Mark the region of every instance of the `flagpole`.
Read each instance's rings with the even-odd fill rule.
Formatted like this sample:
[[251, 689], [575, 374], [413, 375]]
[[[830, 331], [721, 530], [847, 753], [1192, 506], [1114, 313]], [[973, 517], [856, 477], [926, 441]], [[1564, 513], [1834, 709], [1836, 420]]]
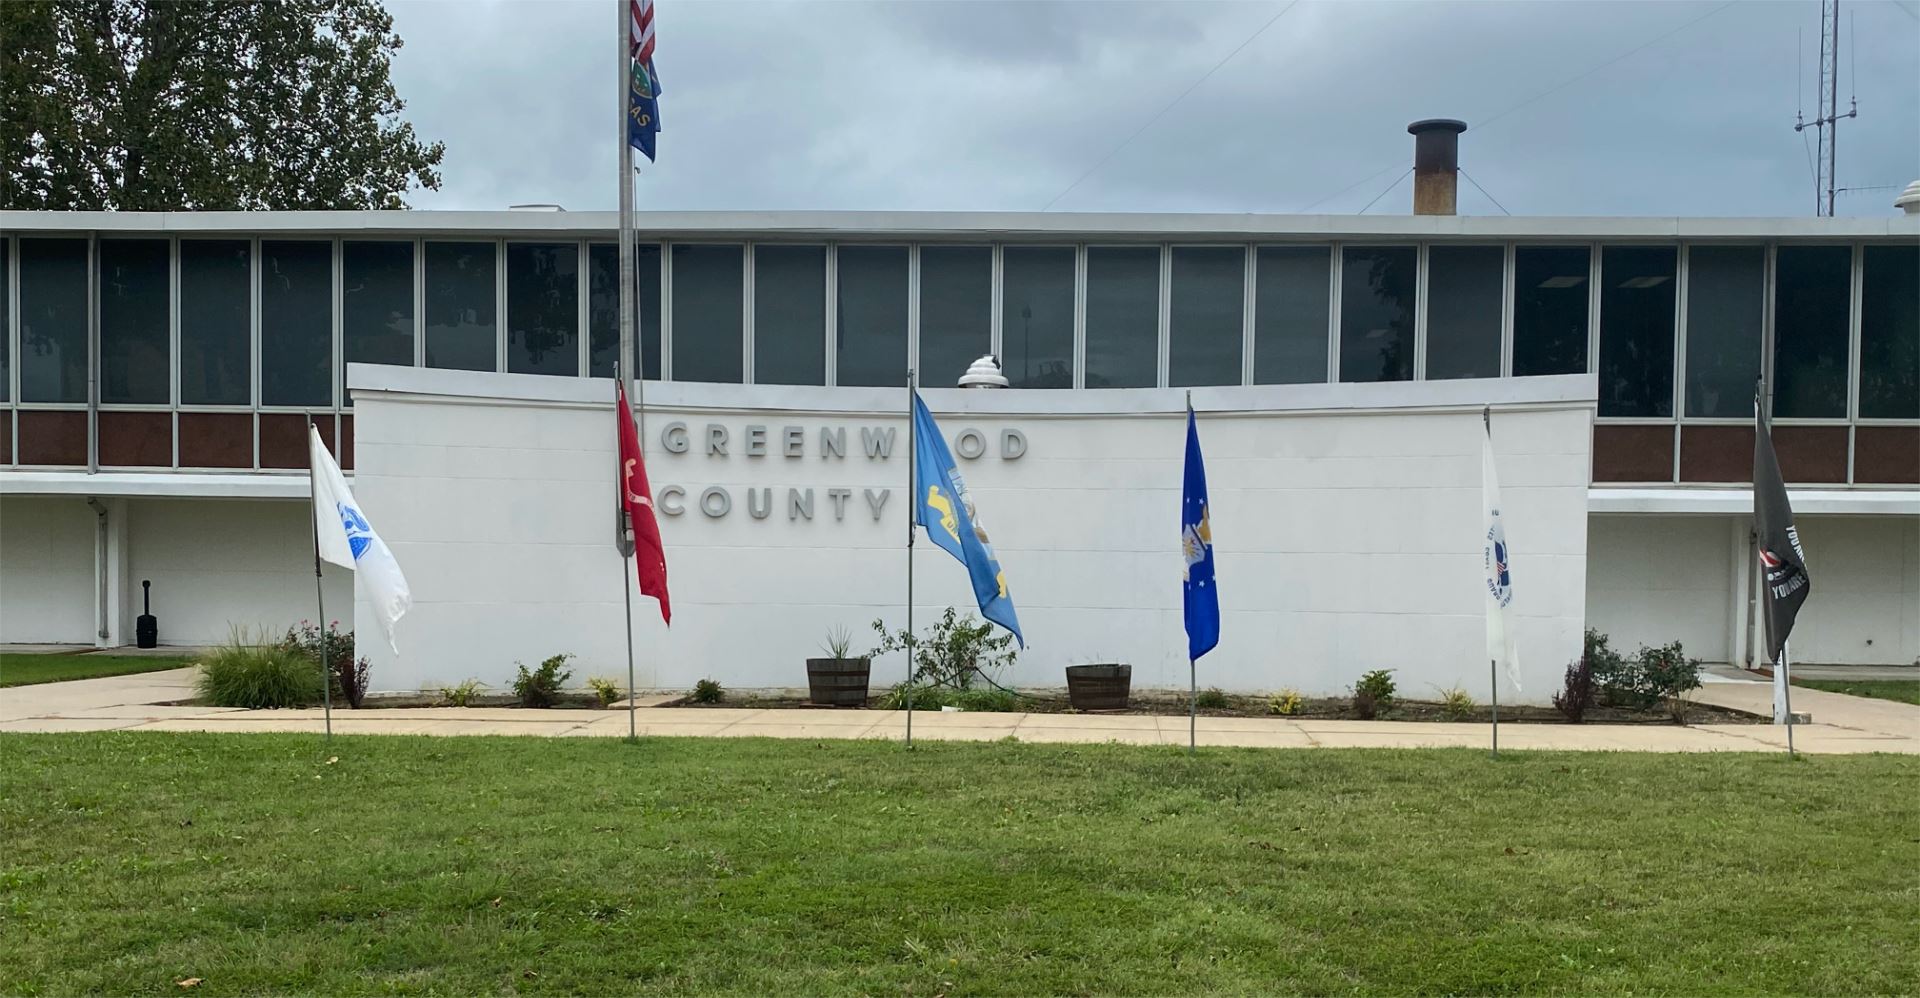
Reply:
[[[635, 321], [637, 312], [633, 228], [632, 148], [628, 138], [628, 121], [631, 83], [632, 27], [630, 0], [615, 0], [618, 23], [617, 87], [618, 209], [619, 345], [614, 374], [617, 384], [625, 377], [634, 381], [635, 414], [640, 422], [639, 438], [644, 441], [644, 399], [637, 378], [633, 377], [636, 359]], [[628, 675], [629, 741], [637, 741], [636, 695], [631, 596], [634, 528], [622, 495], [619, 505], [623, 534], [621, 571]], [[616, 480], [617, 496], [623, 486]]]
[[[321, 669], [323, 676], [323, 696], [326, 744], [330, 746], [331, 738], [331, 689], [332, 677], [328, 652], [328, 629], [325, 611], [320, 550], [318, 534], [318, 491], [314, 481], [312, 460], [310, 455], [310, 525], [314, 542], [314, 571], [316, 583], [316, 604], [320, 634]], [[309, 414], [310, 435], [317, 431], [312, 415]]]
[[[625, 615], [625, 636], [627, 655], [629, 741], [637, 741], [636, 695], [631, 594], [632, 580], [632, 560], [635, 556], [635, 537], [631, 516], [625, 503], [624, 486], [616, 470], [616, 508], [618, 512], [618, 526], [617, 549], [621, 554], [621, 584]], [[625, 369], [616, 361], [614, 376], [616, 391], [614, 405], [616, 409], [616, 420], [621, 419], [618, 385]], [[616, 468], [619, 456], [619, 438], [616, 434]]]
[[[1491, 756], [1497, 759], [1498, 753], [1498, 659], [1490, 656], [1490, 697], [1492, 716], [1492, 733]], [[1490, 405], [1483, 406], [1483, 423], [1487, 437], [1490, 441], [1491, 432], [1490, 415]]]
[[907, 449], [909, 470], [906, 507], [908, 524], [907, 547], [906, 609], [907, 652], [906, 733], [906, 747], [912, 747], [912, 732], [915, 654], [913, 624], [913, 579], [914, 550], [917, 532], [915, 523], [917, 442], [917, 423], [914, 407], [915, 385], [915, 370], [910, 367], [906, 371], [908, 443]]
[[1787, 740], [1790, 758], [1796, 756], [1793, 731], [1795, 720], [1791, 709], [1790, 696], [1789, 654], [1790, 642], [1783, 642], [1778, 670], [1781, 677], [1787, 729]]

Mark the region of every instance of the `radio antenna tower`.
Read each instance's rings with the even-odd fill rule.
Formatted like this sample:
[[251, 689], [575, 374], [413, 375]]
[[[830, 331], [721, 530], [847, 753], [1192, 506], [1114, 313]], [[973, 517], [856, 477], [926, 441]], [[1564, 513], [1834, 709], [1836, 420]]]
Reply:
[[1850, 99], [1850, 109], [1844, 114], [1838, 112], [1837, 101], [1840, 23], [1839, 0], [1821, 0], [1821, 21], [1819, 85], [1815, 119], [1806, 122], [1802, 112], [1796, 111], [1796, 133], [1811, 127], [1816, 130], [1819, 145], [1816, 160], [1816, 215], [1832, 217], [1835, 212], [1836, 126], [1841, 119], [1857, 118], [1857, 91]]

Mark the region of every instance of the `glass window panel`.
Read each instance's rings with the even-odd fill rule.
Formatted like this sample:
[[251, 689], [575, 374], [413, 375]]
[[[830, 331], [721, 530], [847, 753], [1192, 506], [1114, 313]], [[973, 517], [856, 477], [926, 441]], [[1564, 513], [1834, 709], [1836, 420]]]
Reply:
[[[12, 293], [9, 265], [11, 243], [4, 235], [0, 235], [0, 403], [11, 401], [11, 332], [10, 325]], [[0, 426], [0, 434], [11, 434], [13, 428], [9, 425]]]
[[1500, 356], [1503, 295], [1504, 247], [1493, 246], [1431, 246], [1428, 256], [1427, 329], [1425, 378], [1432, 380], [1499, 377]]
[[1255, 384], [1325, 383], [1327, 377], [1331, 292], [1330, 288], [1331, 250], [1325, 247], [1264, 246], [1257, 249], [1254, 325]]
[[1910, 246], [1869, 246], [1864, 249], [1859, 417], [1873, 419], [1920, 419], [1920, 247]]
[[992, 250], [987, 246], [923, 246], [920, 251], [920, 337], [919, 366], [921, 384], [943, 386], [956, 383], [974, 361], [991, 350], [991, 317]]
[[1344, 382], [1404, 381], [1413, 379], [1417, 250], [1410, 246], [1386, 247], [1348, 247], [1343, 250], [1340, 380]]
[[1600, 280], [1602, 288], [1598, 374], [1598, 412], [1599, 416], [1639, 417], [1670, 417], [1673, 412], [1672, 401], [1678, 248], [1611, 246], [1602, 248]]
[[837, 349], [838, 385], [892, 386], [904, 384], [907, 361], [908, 283], [907, 249], [899, 246], [843, 246], [838, 249]]
[[1242, 384], [1245, 265], [1245, 250], [1238, 247], [1174, 247], [1171, 252], [1169, 383], [1176, 386]]
[[1071, 388], [1072, 382], [1075, 264], [1076, 251], [1071, 247], [1042, 247], [1004, 246], [1002, 253], [1002, 338], [1003, 370], [1013, 388]]
[[1782, 246], [1776, 251], [1775, 336], [1773, 416], [1791, 418], [1844, 418], [1847, 414], [1847, 372], [1850, 283], [1852, 250], [1849, 246]]
[[[619, 303], [617, 294], [618, 272], [618, 244], [594, 244], [589, 247], [589, 372], [592, 377], [611, 378], [619, 355], [618, 329]], [[657, 380], [659, 376], [660, 250], [658, 244], [641, 244], [634, 247], [637, 292], [636, 308], [644, 380]]]
[[759, 245], [755, 247], [754, 310], [755, 382], [766, 384], [825, 385], [826, 284], [826, 250], [824, 246]]
[[251, 248], [248, 241], [183, 239], [180, 243], [180, 402], [185, 405], [250, 405], [252, 401], [251, 370]]
[[331, 244], [323, 241], [266, 241], [261, 244], [261, 403], [270, 406], [331, 406], [332, 363], [331, 334]]
[[99, 293], [100, 401], [107, 404], [170, 404], [170, 360], [169, 337], [170, 304], [169, 247], [166, 239], [115, 240], [101, 240]]
[[1590, 249], [1583, 247], [1518, 247], [1515, 254], [1515, 296], [1512, 374], [1519, 376], [1583, 373], [1587, 366]]
[[1759, 246], [1720, 246], [1696, 245], [1689, 248], [1686, 335], [1686, 416], [1704, 418], [1752, 418], [1752, 399], [1761, 370], [1763, 321], [1765, 300], [1764, 248]]
[[1086, 388], [1153, 387], [1158, 384], [1158, 333], [1160, 254], [1159, 247], [1092, 247], [1087, 250], [1086, 329]]
[[742, 379], [743, 294], [743, 251], [741, 246], [688, 244], [672, 246], [674, 381], [740, 383]]
[[[346, 241], [342, 249], [343, 289], [343, 349], [346, 362], [412, 366], [414, 362], [413, 243], [398, 241]], [[347, 405], [352, 403], [343, 380], [341, 396]]]
[[509, 243], [507, 249], [507, 311], [508, 321], [507, 370], [512, 373], [576, 375], [579, 369], [579, 246], [569, 243]]
[[80, 239], [50, 239], [24, 238], [19, 241], [20, 395], [21, 402], [87, 403], [88, 241]]
[[425, 365], [431, 368], [496, 371], [497, 328], [496, 245], [488, 242], [427, 242], [424, 249]]

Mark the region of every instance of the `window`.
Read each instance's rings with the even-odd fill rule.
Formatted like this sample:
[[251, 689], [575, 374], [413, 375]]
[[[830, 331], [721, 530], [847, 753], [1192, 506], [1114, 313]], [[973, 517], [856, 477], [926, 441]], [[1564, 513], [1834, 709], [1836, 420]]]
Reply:
[[24, 403], [87, 403], [88, 333], [88, 244], [87, 240], [24, 238], [19, 241], [20, 401]]
[[266, 241], [261, 244], [261, 403], [268, 406], [328, 406], [332, 405], [332, 326], [331, 244], [323, 241]]
[[1920, 248], [1909, 244], [1864, 247], [1859, 417], [1869, 419], [1920, 419]]
[[248, 405], [252, 404], [251, 284], [251, 249], [249, 241], [183, 239], [180, 243], [180, 402], [184, 405]]
[[1343, 250], [1340, 376], [1342, 382], [1406, 381], [1413, 377], [1414, 357], [1417, 250], [1413, 246], [1349, 247]]
[[579, 374], [579, 246], [574, 243], [509, 243], [507, 249], [507, 311], [508, 323], [507, 368], [508, 372], [567, 376]]
[[741, 246], [690, 244], [672, 246], [673, 380], [740, 384], [742, 380], [743, 293], [743, 252]]
[[1695, 245], [1688, 249], [1687, 274], [1685, 416], [1699, 418], [1751, 419], [1754, 393], [1761, 371], [1765, 268], [1764, 247]]
[[1203, 385], [1237, 385], [1242, 383], [1244, 299], [1246, 251], [1238, 247], [1174, 247], [1171, 252], [1169, 383], [1176, 386]]
[[923, 246], [920, 251], [920, 345], [918, 366], [923, 384], [938, 386], [955, 384], [973, 362], [991, 350], [991, 318], [992, 248], [985, 246]]
[[1791, 418], [1844, 418], [1847, 414], [1847, 368], [1850, 310], [1851, 246], [1783, 246], [1777, 249], [1774, 322], [1775, 338], [1773, 416]]
[[[838, 252], [837, 347], [838, 385], [894, 386], [904, 384], [907, 364], [908, 284], [907, 249], [899, 246], [841, 246]], [[944, 387], [944, 382], [930, 382]]]
[[[599, 378], [612, 378], [619, 353], [618, 244], [601, 243], [589, 246], [589, 376]], [[649, 380], [659, 379], [659, 357], [661, 301], [660, 288], [660, 247], [656, 244], [639, 244], [634, 247], [637, 296], [635, 300], [637, 340], [636, 347], [641, 353], [642, 378]]]
[[1087, 249], [1086, 328], [1086, 388], [1152, 387], [1158, 385], [1158, 351], [1160, 252], [1158, 247], [1095, 247]]
[[99, 317], [100, 378], [99, 401], [105, 404], [170, 404], [170, 268], [168, 240], [160, 239], [101, 240], [100, 244]]
[[1002, 340], [1003, 370], [1013, 388], [1070, 388], [1073, 384], [1075, 251], [1072, 247], [1041, 247], [1009, 246], [1002, 249]]
[[826, 248], [821, 246], [756, 245], [755, 250], [754, 311], [755, 383], [825, 385], [826, 281]]
[[1674, 332], [1677, 276], [1677, 249], [1673, 247], [1609, 247], [1602, 249], [1599, 362], [1598, 367], [1598, 415], [1624, 417], [1670, 417], [1673, 413]]
[[[9, 265], [10, 241], [0, 234], [0, 403], [10, 402], [11, 370], [11, 336], [10, 323], [12, 295]], [[12, 428], [10, 424], [0, 427], [0, 436], [10, 440]], [[0, 419], [7, 418], [0, 414]]]
[[1499, 377], [1501, 365], [1501, 335], [1505, 250], [1498, 246], [1432, 246], [1428, 253], [1426, 357], [1425, 378], [1432, 380]]
[[484, 242], [428, 242], [424, 249], [425, 355], [426, 367], [449, 369], [491, 371], [497, 370], [497, 347], [496, 244]]
[[[368, 242], [348, 241], [342, 247], [343, 293], [342, 308], [344, 357], [346, 362], [412, 366], [414, 362], [413, 243], [395, 241]], [[341, 396], [346, 404], [352, 404], [343, 379]]]
[[1512, 375], [1519, 376], [1583, 373], [1587, 365], [1590, 252], [1587, 247], [1517, 247], [1515, 254], [1515, 289]]
[[1331, 253], [1327, 247], [1262, 246], [1257, 250], [1254, 322], [1255, 384], [1322, 383], [1326, 381], [1331, 299], [1330, 283]]

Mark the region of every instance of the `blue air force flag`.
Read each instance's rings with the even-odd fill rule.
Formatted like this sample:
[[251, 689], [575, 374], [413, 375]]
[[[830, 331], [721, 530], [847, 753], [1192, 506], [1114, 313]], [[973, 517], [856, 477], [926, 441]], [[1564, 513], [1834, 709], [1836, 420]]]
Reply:
[[1182, 511], [1182, 546], [1184, 562], [1184, 620], [1189, 639], [1189, 658], [1197, 659], [1216, 646], [1219, 638], [1220, 617], [1205, 473], [1194, 413], [1189, 404], [1187, 426]]
[[1513, 592], [1509, 561], [1510, 554], [1504, 527], [1503, 509], [1498, 486], [1489, 429], [1482, 442], [1483, 502], [1483, 553], [1487, 652], [1489, 659], [1501, 663], [1516, 691], [1521, 688], [1511, 615]]
[[354, 570], [362, 591], [372, 604], [381, 629], [397, 655], [393, 627], [411, 606], [410, 589], [390, 550], [374, 530], [351, 493], [340, 470], [314, 427], [310, 426], [310, 464], [317, 554], [322, 560]]
[[1011, 632], [1024, 648], [1024, 642], [1002, 570], [957, 467], [933, 417], [916, 391], [913, 395], [915, 447], [914, 491], [914, 520], [926, 527], [929, 538], [966, 566], [981, 615]]

